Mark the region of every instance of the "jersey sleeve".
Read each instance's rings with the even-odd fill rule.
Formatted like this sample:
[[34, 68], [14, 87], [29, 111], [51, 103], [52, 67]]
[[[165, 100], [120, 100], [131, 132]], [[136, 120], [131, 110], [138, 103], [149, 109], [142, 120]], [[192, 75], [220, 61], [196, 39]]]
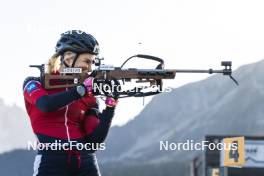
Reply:
[[46, 90], [44, 89], [39, 81], [35, 80], [27, 80], [24, 84], [23, 88], [23, 92], [25, 100], [30, 103], [32, 104], [36, 104], [36, 102], [40, 97], [48, 94]]

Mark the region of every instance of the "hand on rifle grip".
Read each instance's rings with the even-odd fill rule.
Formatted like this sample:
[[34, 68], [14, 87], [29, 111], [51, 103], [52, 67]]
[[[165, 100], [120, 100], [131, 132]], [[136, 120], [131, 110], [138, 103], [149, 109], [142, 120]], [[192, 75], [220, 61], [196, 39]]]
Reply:
[[110, 80], [109, 81], [110, 85], [111, 83], [112, 90], [111, 94], [109, 96], [115, 99], [116, 101], [119, 97], [119, 89], [120, 91], [119, 87], [120, 89], [120, 84], [118, 80], [114, 79]]
[[111, 107], [115, 107], [117, 105], [119, 96], [118, 88], [120, 85], [119, 81], [118, 81], [115, 79], [111, 80], [109, 80], [107, 81], [109, 85], [113, 86], [112, 87], [112, 91], [111, 93], [107, 95], [105, 102], [106, 106]]

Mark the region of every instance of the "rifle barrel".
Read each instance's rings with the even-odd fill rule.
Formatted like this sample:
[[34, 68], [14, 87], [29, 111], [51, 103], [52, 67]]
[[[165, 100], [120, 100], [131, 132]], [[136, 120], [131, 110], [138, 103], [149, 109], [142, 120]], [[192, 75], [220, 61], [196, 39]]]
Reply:
[[205, 70], [189, 69], [176, 69], [176, 71], [175, 69], [176, 73], [210, 73], [208, 74], [218, 73], [231, 72], [231, 70], [215, 70], [211, 69]]

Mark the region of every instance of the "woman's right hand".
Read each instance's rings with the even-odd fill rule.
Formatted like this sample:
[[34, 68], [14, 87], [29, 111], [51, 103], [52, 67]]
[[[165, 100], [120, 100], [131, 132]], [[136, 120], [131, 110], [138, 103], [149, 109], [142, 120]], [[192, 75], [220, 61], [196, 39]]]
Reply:
[[86, 91], [88, 95], [92, 95], [93, 93], [94, 82], [94, 78], [93, 77], [89, 77], [85, 79], [83, 83], [83, 84], [86, 89]]

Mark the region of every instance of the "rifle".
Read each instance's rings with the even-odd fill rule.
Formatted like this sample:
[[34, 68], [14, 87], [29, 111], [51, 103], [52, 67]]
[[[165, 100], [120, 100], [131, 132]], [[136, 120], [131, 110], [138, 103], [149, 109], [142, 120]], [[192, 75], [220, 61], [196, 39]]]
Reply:
[[[177, 72], [178, 73], [209, 73], [207, 74], [220, 73], [227, 76], [229, 76], [238, 86], [238, 82], [232, 77], [232, 61], [222, 61], [221, 64], [224, 68], [220, 70], [216, 70], [210, 69], [206, 70], [188, 69], [164, 69], [164, 63], [163, 59], [154, 56], [139, 54], [130, 57], [119, 67], [108, 66], [101, 63], [102, 58], [95, 58], [95, 65], [98, 67], [91, 73], [82, 73], [81, 68], [64, 68], [62, 72], [58, 75], [51, 74], [45, 73], [45, 65], [30, 65], [30, 67], [37, 67], [40, 71], [40, 77], [42, 81], [42, 85], [45, 89], [66, 88], [73, 87], [82, 84], [85, 79], [89, 77], [94, 77], [98, 83], [107, 85], [111, 87], [116, 86], [121, 80], [125, 85], [125, 82], [129, 82], [132, 80], [136, 80], [136, 83], [150, 83], [150, 86], [140, 87], [136, 87], [132, 89], [118, 92], [120, 98], [131, 97], [143, 97], [157, 94], [163, 92], [162, 83], [164, 79], [174, 79]], [[123, 66], [133, 58], [138, 58], [151, 60], [155, 61], [159, 63], [155, 69], [139, 69], [133, 68], [123, 69]], [[154, 91], [143, 92], [148, 88], [153, 86], [158, 88]], [[106, 95], [110, 92], [104, 91], [100, 92], [96, 95]], [[114, 79], [114, 83], [112, 82]]]

